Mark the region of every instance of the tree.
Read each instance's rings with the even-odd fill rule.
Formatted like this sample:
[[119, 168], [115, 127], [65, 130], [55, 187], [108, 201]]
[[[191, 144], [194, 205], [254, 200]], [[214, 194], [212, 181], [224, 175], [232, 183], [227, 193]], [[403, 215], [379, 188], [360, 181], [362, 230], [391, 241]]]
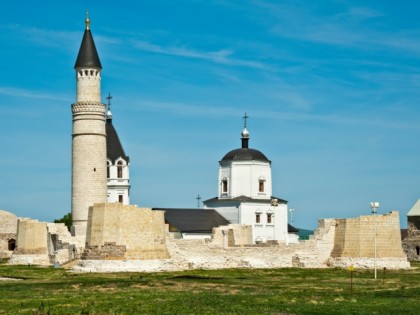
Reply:
[[62, 218], [54, 220], [54, 223], [64, 223], [68, 229], [70, 232], [70, 230], [72, 223], [72, 217], [71, 212], [66, 214], [62, 217]]

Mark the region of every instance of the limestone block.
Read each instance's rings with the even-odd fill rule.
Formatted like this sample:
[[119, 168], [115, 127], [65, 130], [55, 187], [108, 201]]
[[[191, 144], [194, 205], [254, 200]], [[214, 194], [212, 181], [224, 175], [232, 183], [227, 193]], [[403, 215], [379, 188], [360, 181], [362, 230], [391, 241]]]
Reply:
[[[158, 259], [169, 258], [165, 237], [166, 230], [164, 222], [164, 211], [153, 211], [147, 208], [139, 208], [135, 206], [123, 205], [119, 203], [103, 203], [95, 205], [89, 209], [86, 243], [86, 249], [82, 257], [89, 260], [92, 255], [98, 259], [102, 259], [99, 257], [108, 257], [105, 259]], [[119, 246], [124, 246], [125, 250], [123, 254], [114, 255], [110, 253], [114, 250], [109, 248], [109, 244], [115, 244], [115, 250]]]

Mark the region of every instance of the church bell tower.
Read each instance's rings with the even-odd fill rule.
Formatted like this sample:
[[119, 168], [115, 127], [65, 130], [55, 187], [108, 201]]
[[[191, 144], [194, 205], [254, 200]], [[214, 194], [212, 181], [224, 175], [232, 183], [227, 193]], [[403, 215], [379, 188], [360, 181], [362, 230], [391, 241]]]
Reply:
[[101, 102], [101, 91], [100, 87], [102, 67], [100, 61], [90, 29], [90, 20], [86, 12], [86, 26], [81, 44], [75, 65], [77, 90], [76, 103], [71, 105], [73, 119], [72, 130], [72, 224], [71, 232], [73, 236], [83, 239], [86, 235], [88, 212], [89, 207], [96, 203], [105, 203], [107, 199], [107, 171], [106, 140], [105, 119], [106, 105]]

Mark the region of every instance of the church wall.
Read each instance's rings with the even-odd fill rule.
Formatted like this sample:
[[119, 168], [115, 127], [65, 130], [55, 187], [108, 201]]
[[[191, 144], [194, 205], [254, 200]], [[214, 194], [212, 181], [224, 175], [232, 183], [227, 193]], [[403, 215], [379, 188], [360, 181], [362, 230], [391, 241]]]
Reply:
[[157, 259], [168, 258], [168, 254], [165, 242], [165, 236], [164, 211], [153, 211], [147, 208], [138, 208], [135, 206], [125, 206], [118, 203], [110, 203], [108, 204], [96, 204], [89, 209], [89, 216], [86, 242], [87, 242], [86, 248], [83, 257], [87, 259]]
[[238, 206], [238, 202], [219, 202], [221, 201], [213, 203], [210, 202], [206, 203], [204, 208], [214, 209], [227, 220], [231, 223], [234, 224], [240, 223], [240, 216]]
[[[220, 171], [220, 183], [222, 178], [230, 176], [230, 195], [232, 198], [243, 195], [255, 198], [268, 199], [272, 197], [271, 169], [269, 164], [257, 161], [234, 161], [231, 165], [223, 166]], [[259, 192], [259, 179], [261, 178], [265, 180], [265, 188], [263, 193]]]

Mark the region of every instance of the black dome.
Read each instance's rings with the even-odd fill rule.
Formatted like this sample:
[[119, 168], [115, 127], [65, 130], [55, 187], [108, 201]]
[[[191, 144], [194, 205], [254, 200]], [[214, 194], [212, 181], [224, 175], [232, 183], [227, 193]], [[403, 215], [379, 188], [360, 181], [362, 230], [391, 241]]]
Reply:
[[261, 152], [259, 150], [247, 148], [241, 148], [230, 151], [222, 158], [222, 161], [231, 161], [229, 160], [238, 161], [257, 160], [271, 163], [270, 162], [266, 156]]

